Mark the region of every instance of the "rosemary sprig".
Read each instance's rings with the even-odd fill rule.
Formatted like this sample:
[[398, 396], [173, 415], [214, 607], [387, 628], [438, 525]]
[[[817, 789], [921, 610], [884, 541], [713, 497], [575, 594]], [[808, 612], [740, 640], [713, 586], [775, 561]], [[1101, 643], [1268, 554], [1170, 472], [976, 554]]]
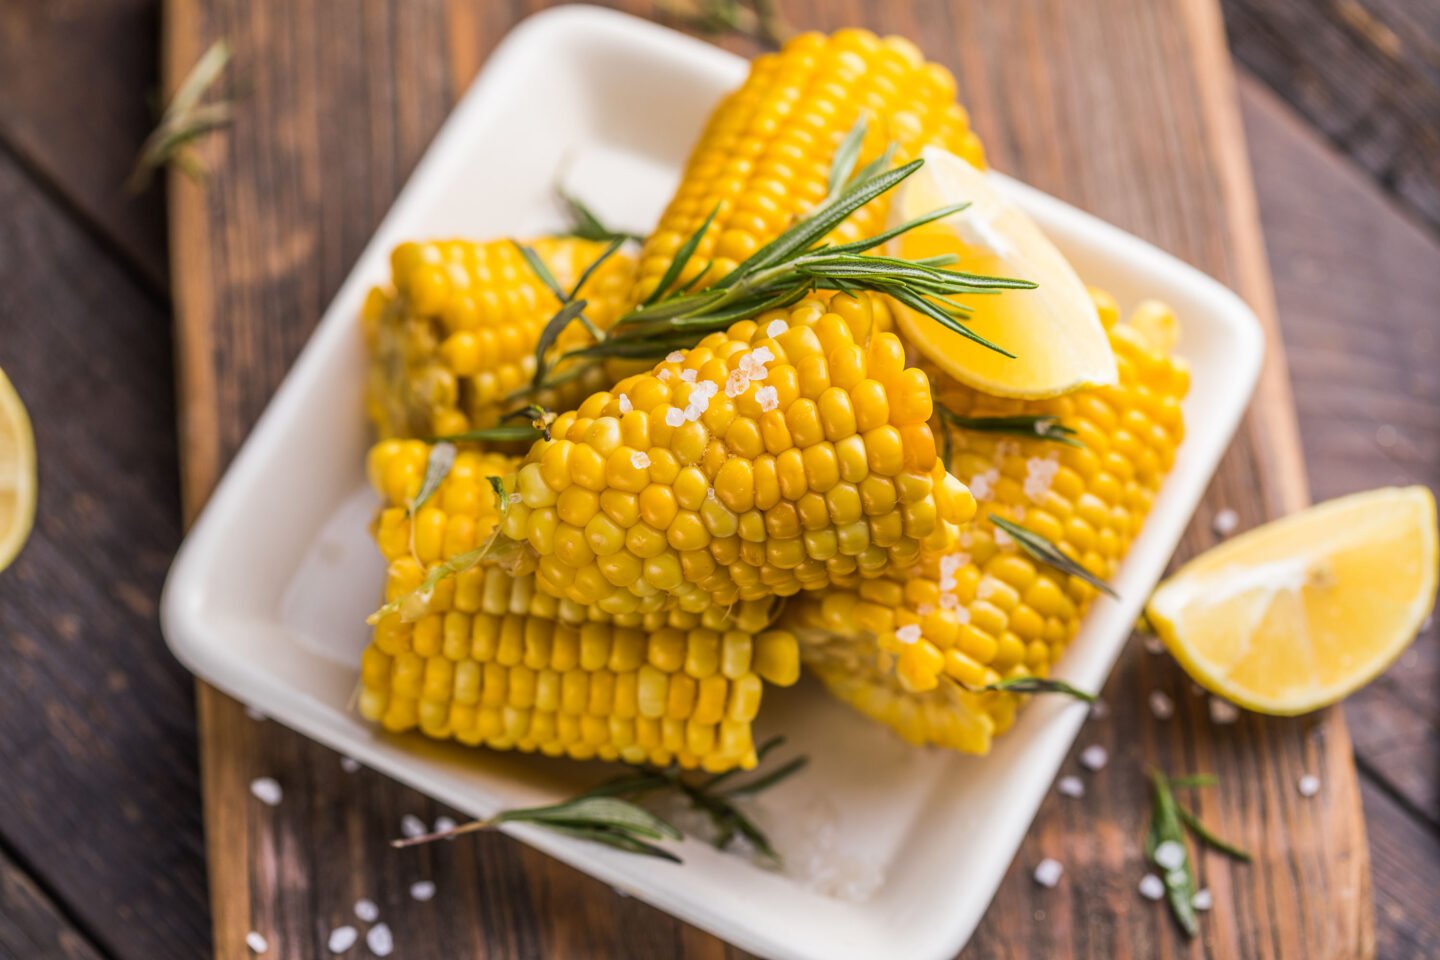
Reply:
[[1119, 599], [1118, 594], [1103, 580], [1066, 555], [1051, 540], [996, 514], [990, 513], [988, 519], [998, 528], [1010, 536], [1022, 550], [1034, 559], [1061, 572], [1078, 578], [1113, 598]]
[[232, 57], [231, 46], [223, 39], [214, 42], [193, 66], [162, 113], [159, 122], [143, 143], [126, 185], [128, 192], [138, 193], [144, 190], [157, 170], [172, 163], [196, 180], [203, 176], [204, 168], [186, 148], [211, 131], [228, 126], [233, 118], [232, 104], [227, 99], [203, 104], [201, 100], [223, 72]]
[[[849, 176], [858, 155], [857, 132], [853, 130], [835, 159], [830, 182], [839, 189], [811, 213], [704, 290], [672, 289], [695, 255], [715, 212], [684, 242], [648, 300], [626, 314], [592, 344], [552, 359], [548, 355], [562, 329], [583, 314], [583, 302], [571, 300], [548, 324], [537, 347], [536, 372], [531, 391], [553, 385], [552, 370], [564, 363], [592, 364], [611, 357], [656, 360], [676, 349], [689, 348], [709, 333], [726, 328], [737, 319], [791, 305], [815, 289], [882, 292], [965, 337], [1005, 355], [1012, 355], [974, 332], [963, 322], [970, 310], [952, 297], [1035, 287], [1027, 281], [982, 276], [947, 269], [953, 257], [906, 260], [867, 253], [906, 231], [963, 210], [966, 204], [949, 205], [871, 237], [846, 244], [824, 245], [823, 238], [855, 211], [896, 186], [924, 165], [921, 159], [887, 170], [888, 155]], [[863, 137], [863, 122], [856, 127]]]
[[1051, 414], [1040, 414], [986, 417], [971, 417], [958, 414], [937, 402], [936, 409], [943, 423], [968, 431], [996, 433], [1024, 438], [1051, 441], [1079, 448], [1085, 445], [1075, 438], [1076, 431], [1072, 428], [1065, 426], [1058, 416]]
[[710, 36], [732, 33], [749, 38], [758, 44], [777, 50], [794, 32], [779, 13], [774, 0], [751, 0], [747, 3], [736, 0], [662, 0], [660, 6], [662, 10], [696, 32]]
[[421, 486], [415, 497], [408, 506], [407, 511], [411, 516], [415, 515], [434, 494], [451, 470], [455, 462], [457, 450], [453, 443], [442, 440], [435, 443], [430, 450]]
[[[463, 432], [426, 438], [426, 443], [498, 442], [533, 441], [541, 438], [551, 440], [550, 425], [557, 415], [534, 403], [510, 412], [501, 417], [502, 423], [491, 427], [478, 428]], [[528, 422], [520, 424], [505, 424], [503, 420], [524, 419]]]
[[[423, 836], [392, 841], [393, 847], [407, 847], [493, 828], [505, 823], [523, 822], [632, 852], [682, 862], [679, 857], [651, 841], [684, 839], [673, 825], [633, 801], [668, 793], [681, 795], [696, 809], [709, 816], [716, 829], [715, 847], [724, 850], [739, 836], [744, 836], [759, 853], [777, 863], [780, 859], [767, 837], [734, 802], [735, 798], [752, 795], [777, 785], [803, 768], [808, 761], [802, 756], [744, 783], [721, 790], [738, 772], [734, 770], [696, 780], [676, 768], [640, 767], [636, 772], [624, 774], [563, 803], [504, 811], [496, 815]], [[785, 741], [775, 736], [756, 752], [761, 761]]]
[[[1217, 781], [1211, 774], [1171, 778], [1156, 770], [1150, 770], [1153, 795], [1152, 817], [1145, 841], [1145, 854], [1160, 872], [1172, 914], [1186, 934], [1192, 938], [1198, 935], [1198, 919], [1194, 903], [1197, 888], [1189, 849], [1186, 840], [1186, 830], [1201, 842], [1241, 862], [1250, 862], [1251, 856], [1247, 851], [1216, 836], [1195, 814], [1179, 804], [1173, 793], [1173, 789], [1213, 785]], [[1167, 843], [1176, 845], [1183, 855], [1178, 865], [1167, 866], [1156, 853]]]
[[1098, 695], [1079, 689], [1064, 681], [1056, 679], [1028, 676], [1003, 679], [979, 688], [983, 692], [1004, 692], [1034, 694], [1045, 694], [1049, 693], [1065, 695], [1086, 702], [1096, 702]]
[[608, 226], [579, 198], [559, 188], [558, 193], [570, 216], [572, 223], [571, 228], [566, 235], [592, 241], [644, 241], [643, 235], [614, 229]]

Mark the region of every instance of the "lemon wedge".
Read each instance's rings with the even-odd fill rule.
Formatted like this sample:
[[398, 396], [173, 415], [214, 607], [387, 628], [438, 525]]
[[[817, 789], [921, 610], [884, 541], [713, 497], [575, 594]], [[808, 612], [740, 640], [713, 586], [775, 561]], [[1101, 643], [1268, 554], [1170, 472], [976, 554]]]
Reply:
[[4, 570], [19, 553], [33, 525], [36, 497], [36, 458], [32, 428], [26, 409], [4, 372], [0, 369], [0, 571]]
[[1029, 280], [1039, 285], [1033, 290], [1008, 290], [997, 294], [960, 296], [956, 299], [973, 310], [966, 324], [971, 330], [1015, 355], [1013, 359], [989, 349], [900, 304], [895, 305], [898, 323], [907, 340], [940, 368], [962, 382], [989, 394], [1021, 398], [1048, 398], [1085, 387], [1115, 384], [1117, 376], [1114, 356], [1092, 298], [1070, 264], [1027, 215], [997, 193], [986, 175], [958, 156], [938, 148], [927, 148], [922, 154], [925, 165], [903, 182], [892, 216], [896, 225], [953, 203], [969, 202], [967, 209], [904, 233], [894, 241], [897, 254], [910, 260], [950, 253], [959, 259], [948, 268], [971, 273]]
[[1147, 618], [1191, 677], [1210, 690], [1252, 711], [1276, 715], [1297, 715], [1337, 702], [1378, 675], [1411, 643], [1433, 606], [1437, 583], [1437, 528], [1435, 499], [1426, 488], [1383, 488], [1337, 499], [1262, 526], [1215, 547], [1188, 563], [1154, 592], [1147, 609]]

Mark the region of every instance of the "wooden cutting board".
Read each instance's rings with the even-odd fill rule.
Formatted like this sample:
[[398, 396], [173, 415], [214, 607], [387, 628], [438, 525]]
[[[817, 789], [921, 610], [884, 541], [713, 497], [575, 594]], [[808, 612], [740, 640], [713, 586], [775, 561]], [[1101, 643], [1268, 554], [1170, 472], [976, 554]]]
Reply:
[[[170, 90], [214, 39], [228, 38], [236, 52], [229, 83], [238, 93], [234, 128], [201, 144], [208, 179], [170, 178], [170, 242], [177, 323], [185, 510], [193, 518], [458, 95], [508, 28], [541, 4], [482, 0], [254, 3], [243, 0], [167, 0], [164, 73]], [[1087, 725], [1079, 743], [1106, 745], [1113, 759], [1080, 801], [1049, 798], [965, 956], [969, 957], [1357, 957], [1374, 953], [1368, 855], [1348, 732], [1338, 710], [1289, 721], [1248, 716], [1215, 726], [1195, 689], [1172, 662], [1135, 643], [1104, 691], [1110, 714]], [[1228, 53], [1215, 0], [1040, 0], [862, 3], [791, 0], [781, 7], [794, 26], [827, 29], [854, 24], [908, 36], [953, 70], [994, 165], [1154, 242], [1234, 287], [1258, 311], [1271, 337], [1266, 367], [1253, 408], [1186, 537], [1182, 555], [1206, 547], [1216, 511], [1234, 509], [1243, 528], [1302, 506], [1308, 497]], [[379, 902], [403, 957], [716, 957], [739, 951], [503, 837], [490, 835], [398, 855], [385, 845], [406, 813], [430, 820], [443, 811], [426, 798], [372, 772], [346, 773], [333, 753], [273, 723], [250, 719], [236, 702], [200, 683], [199, 710], [216, 956], [242, 960], [249, 930], [266, 935], [272, 957], [323, 957], [329, 930], [353, 920], [353, 903], [362, 896]], [[1252, 866], [1203, 855], [1200, 880], [1216, 899], [1199, 941], [1187, 944], [1162, 908], [1137, 896], [1148, 807], [1144, 772], [1153, 765], [1174, 773], [1212, 771], [1222, 782], [1197, 800], [1203, 818], [1257, 854]], [[273, 776], [285, 786], [285, 803], [270, 809], [251, 799], [246, 787], [257, 776]], [[1033, 866], [1046, 856], [1066, 865], [1061, 886], [1049, 891], [1031, 881]], [[1176, 715], [1160, 722], [1145, 705], [1154, 689], [1173, 697]], [[440, 893], [427, 904], [410, 899], [409, 884], [433, 879]], [[1306, 772], [1321, 778], [1320, 795], [1303, 799], [1295, 785]], [[652, 3], [634, 0], [623, 7], [650, 16]]]

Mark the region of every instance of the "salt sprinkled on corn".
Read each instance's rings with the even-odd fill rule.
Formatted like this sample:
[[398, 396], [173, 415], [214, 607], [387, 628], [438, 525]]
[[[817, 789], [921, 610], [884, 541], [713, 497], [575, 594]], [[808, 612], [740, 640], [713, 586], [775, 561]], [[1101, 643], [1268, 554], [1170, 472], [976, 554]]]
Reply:
[[1014, 546], [1014, 541], [1008, 532], [1002, 529], [996, 528], [993, 532], [994, 541], [997, 546], [1002, 548]]
[[788, 322], [783, 319], [775, 319], [768, 324], [766, 328], [766, 335], [773, 339], [778, 337], [789, 329]]
[[1147, 899], [1154, 901], [1158, 901], [1164, 896], [1165, 890], [1163, 881], [1157, 876], [1153, 874], [1146, 874], [1139, 883], [1138, 888], [1140, 894]]
[[685, 418], [684, 412], [678, 408], [674, 407], [670, 407], [667, 411], [665, 417], [665, 424], [673, 428], [677, 428], [683, 425]]
[[268, 806], [275, 807], [279, 805], [283, 798], [283, 789], [275, 779], [268, 777], [261, 777], [252, 781], [250, 785], [250, 792], [257, 799]]
[[918, 642], [921, 638], [921, 628], [916, 624], [907, 624], [897, 629], [895, 634], [897, 640], [908, 644]]
[[1051, 457], [1029, 457], [1026, 462], [1026, 478], [1023, 485], [1024, 494], [1033, 502], [1041, 502], [1049, 491], [1060, 466], [1058, 459]]
[[695, 383], [699, 373], [693, 369], [686, 369], [680, 372], [680, 379], [685, 382], [691, 383]]
[[1086, 747], [1082, 752], [1079, 759], [1082, 766], [1093, 772], [1097, 772], [1103, 769], [1108, 762], [1108, 751], [1102, 746], [1097, 744]]
[[1037, 883], [1046, 888], [1054, 888], [1059, 882], [1063, 873], [1063, 865], [1052, 858], [1045, 858], [1037, 865], [1034, 871], [1034, 878]]
[[651, 461], [647, 453], [639, 451], [631, 453], [630, 461], [632, 466], [637, 469], [646, 469], [651, 465]]
[[[998, 468], [992, 468], [972, 476], [967, 485], [975, 499], [979, 501], [990, 500], [994, 494], [994, 486], [999, 477]], [[997, 542], [1000, 531], [997, 530]]]
[[675, 350], [666, 356], [666, 362], [673, 363], [682, 363], [685, 359], [685, 354], [679, 350]]
[[760, 387], [756, 392], [756, 400], [763, 412], [769, 412], [777, 409], [779, 405], [779, 400], [777, 388], [770, 386]]
[[358, 940], [358, 932], [354, 926], [345, 925], [334, 929], [330, 934], [327, 943], [327, 947], [331, 953], [338, 954], [345, 952], [355, 945]]
[[725, 388], [725, 393], [727, 397], [734, 399], [745, 393], [749, 386], [750, 381], [748, 375], [742, 370], [737, 369], [730, 374], [726, 381]]

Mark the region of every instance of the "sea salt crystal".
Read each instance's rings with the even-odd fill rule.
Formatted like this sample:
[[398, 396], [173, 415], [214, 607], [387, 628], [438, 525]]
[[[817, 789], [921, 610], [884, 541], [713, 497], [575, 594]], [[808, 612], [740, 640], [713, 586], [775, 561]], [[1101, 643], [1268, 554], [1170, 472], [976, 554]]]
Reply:
[[693, 369], [686, 369], [680, 372], [680, 379], [685, 382], [690, 383], [695, 383], [699, 373]]
[[1102, 699], [1097, 699], [1091, 704], [1090, 711], [1090, 716], [1095, 719], [1105, 719], [1109, 714], [1109, 707], [1107, 702]]
[[1196, 892], [1192, 898], [1192, 906], [1198, 911], [1207, 911], [1211, 909], [1213, 905], [1213, 894], [1207, 889], [1201, 889]]
[[[958, 613], [962, 609], [959, 598], [954, 593], [943, 593], [940, 597], [940, 604], [942, 608]], [[968, 621], [968, 609], [966, 612]]]
[[954, 614], [958, 624], [967, 624], [971, 622], [971, 614], [968, 608], [960, 605], [958, 597], [954, 597], [957, 605]]
[[279, 805], [283, 798], [283, 791], [280, 785], [275, 779], [268, 777], [261, 777], [252, 781], [250, 785], [250, 792], [257, 799], [268, 806], [275, 807]]
[[1152, 713], [1158, 720], [1168, 720], [1174, 715], [1174, 704], [1171, 698], [1161, 690], [1154, 690], [1149, 695], [1149, 706]]
[[622, 392], [617, 396], [618, 408], [621, 414], [625, 414], [630, 413], [633, 409], [633, 405], [631, 400], [628, 395]]
[[651, 465], [651, 461], [646, 453], [640, 451], [636, 451], [631, 454], [630, 461], [633, 467], [637, 469], [646, 469]]
[[427, 881], [419, 881], [412, 884], [410, 888], [410, 895], [414, 900], [422, 902], [428, 901], [434, 898], [436, 891], [436, 886], [433, 882]]
[[451, 817], [442, 815], [436, 818], [434, 825], [433, 832], [438, 833], [447, 833], [454, 830], [457, 826], [457, 822]]
[[1075, 798], [1083, 797], [1085, 790], [1083, 782], [1080, 778], [1072, 775], [1068, 775], [1059, 779], [1056, 786], [1057, 792], [1066, 797]]
[[976, 595], [979, 600], [987, 600], [995, 594], [1001, 587], [1001, 582], [992, 576], [984, 575], [977, 586]]
[[1037, 883], [1046, 888], [1054, 888], [1059, 882], [1063, 873], [1063, 865], [1052, 858], [1045, 858], [1037, 865], [1034, 871], [1034, 878]]
[[788, 330], [788, 323], [783, 319], [775, 319], [768, 324], [766, 328], [766, 336], [772, 338], [776, 338]]
[[742, 370], [737, 369], [728, 376], [725, 385], [725, 395], [732, 399], [739, 397], [748, 389], [750, 382], [748, 375]]
[[767, 412], [773, 411], [777, 409], [779, 404], [777, 388], [771, 386], [766, 386], [758, 389], [756, 393], [756, 400], [762, 411]]
[[707, 500], [712, 501], [717, 500], [717, 495], [715, 489], [713, 487], [707, 487], [705, 496]]
[[1186, 857], [1186, 852], [1182, 844], [1172, 840], [1168, 840], [1159, 844], [1154, 851], [1153, 859], [1156, 864], [1167, 871], [1177, 870], [1184, 864]]
[[1023, 485], [1024, 494], [1034, 502], [1041, 502], [1049, 492], [1060, 465], [1055, 457], [1029, 457], [1026, 462], [1026, 478]]
[[927, 617], [936, 611], [934, 605], [927, 603], [917, 605], [915, 613], [922, 617]]
[[1213, 723], [1223, 725], [1234, 724], [1239, 718], [1239, 709], [1229, 702], [1219, 697], [1211, 696], [1208, 705], [1210, 718]]
[[1212, 522], [1213, 533], [1221, 537], [1227, 537], [1235, 531], [1238, 525], [1238, 516], [1234, 510], [1229, 508], [1223, 508], [1216, 513]]
[[683, 425], [685, 421], [684, 412], [678, 408], [674, 407], [670, 407], [667, 411], [665, 417], [665, 423], [672, 428], [677, 428]]
[[342, 770], [347, 773], [356, 773], [361, 767], [360, 761], [348, 756], [342, 756], [340, 759], [340, 766]]
[[707, 400], [717, 395], [719, 391], [719, 386], [714, 381], [706, 380], [696, 384], [691, 395], [692, 402], [699, 398], [703, 398]]
[[402, 836], [412, 839], [426, 835], [428, 830], [424, 822], [418, 817], [412, 814], [406, 814], [402, 819], [400, 825]]
[[771, 362], [775, 360], [775, 356], [771, 350], [766, 346], [761, 346], [752, 351], [750, 355], [756, 362], [762, 364]]
[[252, 931], [247, 934], [245, 940], [246, 944], [253, 953], [258, 954], [263, 954], [268, 951], [269, 945], [265, 937], [256, 931]]
[[919, 625], [915, 624], [908, 624], [896, 629], [896, 639], [907, 644], [914, 643], [921, 639], [921, 629]]
[[993, 467], [983, 472], [972, 476], [967, 485], [977, 501], [985, 501], [991, 499], [994, 493], [994, 486], [999, 477], [999, 470]]
[[1149, 634], [1144, 634], [1142, 641], [1145, 649], [1150, 653], [1154, 655], [1158, 655], [1164, 652], [1164, 645], [1160, 638]]
[[370, 929], [366, 935], [366, 943], [370, 951], [377, 957], [387, 957], [393, 952], [394, 948], [393, 934], [387, 924], [379, 923]]
[[671, 370], [667, 368], [662, 368], [655, 373], [656, 379], [663, 382], [669, 380], [672, 376]]
[[354, 906], [354, 912], [357, 918], [367, 923], [372, 923], [378, 919], [379, 915], [379, 908], [372, 900], [366, 899], [359, 899]]
[[682, 351], [676, 350], [667, 355], [665, 359], [670, 363], [682, 363], [685, 359], [685, 355]]
[[702, 399], [698, 402], [692, 400], [686, 407], [684, 411], [684, 417], [687, 422], [695, 422], [699, 420], [706, 410], [708, 406], [708, 402]]
[[1297, 784], [1297, 789], [1301, 795], [1308, 798], [1317, 795], [1320, 789], [1320, 781], [1315, 775], [1309, 774], [1305, 774], [1299, 780]]
[[519, 503], [523, 501], [522, 495], [518, 492], [514, 492], [508, 495], [507, 501], [511, 504]]
[[1004, 529], [996, 528], [993, 532], [994, 541], [997, 546], [1003, 548], [1014, 546], [1014, 540]]
[[354, 926], [345, 925], [334, 929], [330, 934], [327, 942], [327, 946], [331, 953], [338, 954], [343, 953], [355, 945], [358, 940], [358, 932]]
[[1108, 762], [1108, 752], [1104, 747], [1097, 744], [1086, 747], [1082, 752], [1079, 759], [1082, 766], [1093, 772], [1097, 772], [1103, 769]]
[[1146, 874], [1141, 880], [1138, 886], [1139, 893], [1148, 900], [1159, 901], [1165, 894], [1164, 882], [1157, 876], [1153, 874]]

